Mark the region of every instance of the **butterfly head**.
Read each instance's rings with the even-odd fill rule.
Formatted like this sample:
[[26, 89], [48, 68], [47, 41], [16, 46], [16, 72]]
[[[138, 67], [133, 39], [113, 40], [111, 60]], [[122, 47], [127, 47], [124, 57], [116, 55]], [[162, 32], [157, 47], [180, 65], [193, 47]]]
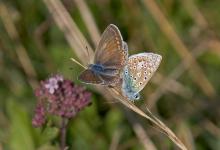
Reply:
[[140, 98], [140, 94], [133, 91], [129, 91], [127, 90], [125, 94], [124, 92], [124, 96], [126, 96], [129, 100], [134, 101], [135, 100], [139, 100]]
[[129, 98], [132, 100], [139, 100], [140, 98], [140, 94], [138, 93], [136, 93], [132, 95], [133, 96]]

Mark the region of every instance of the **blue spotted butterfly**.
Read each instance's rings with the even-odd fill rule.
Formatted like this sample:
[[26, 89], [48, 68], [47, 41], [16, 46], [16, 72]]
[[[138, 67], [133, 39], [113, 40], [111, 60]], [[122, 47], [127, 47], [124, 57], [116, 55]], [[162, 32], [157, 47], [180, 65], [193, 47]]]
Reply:
[[122, 75], [122, 84], [120, 88], [121, 88], [121, 93], [130, 100], [137, 100], [141, 97], [140, 96], [139, 92], [143, 89], [155, 72], [159, 66], [160, 62], [161, 62], [162, 58], [160, 55], [152, 53], [138, 53], [140, 54], [136, 54], [129, 57], [128, 64], [125, 66], [124, 71]]

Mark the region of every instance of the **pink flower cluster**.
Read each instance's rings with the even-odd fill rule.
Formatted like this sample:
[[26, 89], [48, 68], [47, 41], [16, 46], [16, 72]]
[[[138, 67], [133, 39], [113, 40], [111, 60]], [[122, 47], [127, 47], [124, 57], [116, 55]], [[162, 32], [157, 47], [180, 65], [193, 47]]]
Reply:
[[70, 80], [64, 79], [63, 76], [57, 75], [55, 75], [44, 81], [41, 81], [40, 86], [35, 90], [35, 94], [38, 100], [37, 105], [35, 109], [35, 114], [32, 123], [35, 127], [39, 127], [43, 125], [45, 123], [46, 119], [46, 115], [56, 115], [62, 117], [69, 118], [69, 119], [73, 117], [83, 108], [91, 103], [91, 93], [86, 91], [83, 87], [76, 85]]

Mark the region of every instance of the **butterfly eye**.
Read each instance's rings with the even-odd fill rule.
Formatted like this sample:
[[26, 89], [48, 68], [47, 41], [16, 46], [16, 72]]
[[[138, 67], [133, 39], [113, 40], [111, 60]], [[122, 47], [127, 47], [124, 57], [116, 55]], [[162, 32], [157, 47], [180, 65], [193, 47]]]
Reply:
[[133, 97], [137, 100], [140, 98], [139, 94], [138, 94]]

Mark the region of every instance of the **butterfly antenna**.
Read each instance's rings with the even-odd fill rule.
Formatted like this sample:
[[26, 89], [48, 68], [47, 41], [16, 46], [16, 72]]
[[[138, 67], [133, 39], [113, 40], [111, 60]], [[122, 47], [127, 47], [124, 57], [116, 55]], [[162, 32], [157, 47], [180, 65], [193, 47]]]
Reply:
[[77, 64], [85, 69], [87, 69], [87, 67], [86, 67], [75, 59], [74, 58], [70, 58], [71, 60]]

